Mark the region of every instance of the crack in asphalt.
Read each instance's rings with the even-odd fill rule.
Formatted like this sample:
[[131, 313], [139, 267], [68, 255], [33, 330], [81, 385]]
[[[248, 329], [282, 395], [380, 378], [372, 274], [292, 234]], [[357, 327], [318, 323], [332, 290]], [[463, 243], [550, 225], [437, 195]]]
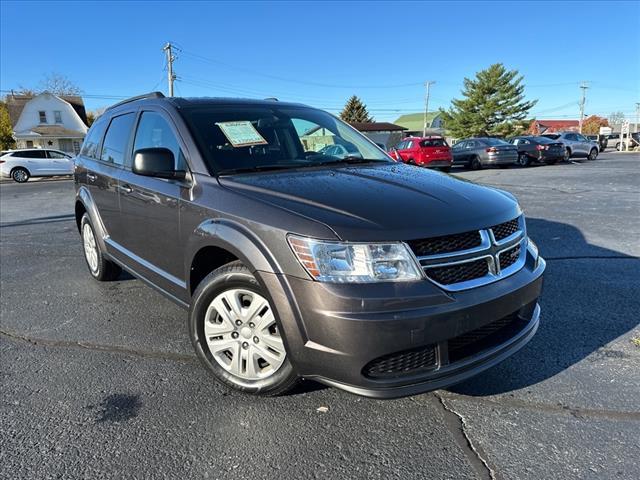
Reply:
[[60, 222], [70, 220], [75, 218], [75, 214], [66, 214], [62, 215], [58, 215], [43, 217], [29, 219], [18, 221], [10, 222], [6, 222], [0, 223], [0, 228], [23, 226], [34, 225], [39, 224]]
[[468, 433], [468, 427], [465, 419], [463, 415], [457, 412], [454, 408], [447, 404], [443, 397], [437, 392], [433, 392], [431, 398], [435, 399], [436, 407], [442, 410], [445, 424], [452, 434], [456, 442], [465, 453], [471, 464], [480, 478], [488, 480], [496, 480], [498, 477], [495, 471], [489, 464], [485, 457], [486, 455], [479, 445], [473, 442]]
[[[433, 392], [443, 407], [446, 407], [445, 399], [456, 399], [493, 406], [499, 406], [515, 408], [522, 408], [549, 413], [567, 414], [579, 419], [591, 417], [608, 419], [640, 421], [640, 412], [624, 411], [615, 411], [603, 409], [591, 409], [560, 404], [552, 404], [520, 400], [515, 398], [501, 397], [497, 400], [491, 398], [470, 396], [457, 394], [447, 391]], [[59, 340], [31, 337], [15, 332], [0, 329], [0, 335], [8, 339], [22, 342], [37, 346], [60, 348], [70, 348], [140, 357], [144, 358], [174, 361], [189, 363], [197, 363], [199, 359], [194, 355], [165, 352], [140, 350], [121, 346], [100, 344], [90, 342]], [[416, 396], [409, 399], [419, 404]]]
[[197, 362], [196, 356], [169, 352], [163, 352], [139, 350], [121, 346], [98, 344], [90, 342], [58, 340], [28, 337], [20, 334], [0, 329], [0, 335], [12, 339], [28, 343], [37, 346], [41, 346], [65, 348], [74, 348], [111, 353], [130, 355], [145, 358], [169, 360], [190, 363]]
[[597, 418], [611, 420], [625, 420], [640, 421], [640, 412], [626, 411], [616, 411], [601, 409], [592, 409], [580, 407], [574, 407], [560, 403], [556, 404], [552, 404], [536, 402], [531, 402], [515, 398], [502, 397], [498, 400], [490, 398], [470, 396], [457, 394], [450, 392], [437, 394], [439, 398], [454, 399], [496, 407], [510, 407], [516, 409], [526, 409], [555, 414], [568, 414], [578, 419]]

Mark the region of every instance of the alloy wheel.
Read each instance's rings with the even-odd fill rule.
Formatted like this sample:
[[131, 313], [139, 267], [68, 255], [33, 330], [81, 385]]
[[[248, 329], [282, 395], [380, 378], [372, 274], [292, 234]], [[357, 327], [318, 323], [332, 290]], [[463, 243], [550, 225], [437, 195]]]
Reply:
[[528, 157], [527, 155], [523, 153], [524, 154], [520, 154], [518, 158], [518, 162], [520, 166], [525, 167], [528, 165], [529, 161], [528, 162]]
[[275, 319], [274, 314], [268, 300], [258, 293], [245, 289], [231, 289], [218, 294], [209, 305], [204, 319], [204, 333], [211, 355], [220, 366], [233, 375], [246, 380], [257, 380], [266, 378], [274, 374], [284, 363], [286, 352]]
[[98, 268], [98, 253], [96, 240], [92, 229], [89, 223], [85, 223], [83, 227], [83, 235], [82, 233], [84, 251], [87, 262], [92, 272], [97, 272]]
[[28, 180], [28, 176], [26, 172], [22, 169], [18, 169], [13, 172], [13, 178], [16, 182], [21, 183], [25, 182]]

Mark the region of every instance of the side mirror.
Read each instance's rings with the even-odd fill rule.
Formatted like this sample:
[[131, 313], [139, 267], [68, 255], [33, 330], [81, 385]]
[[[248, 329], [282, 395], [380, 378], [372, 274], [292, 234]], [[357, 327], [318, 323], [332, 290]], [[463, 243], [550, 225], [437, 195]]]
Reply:
[[133, 173], [144, 176], [172, 179], [181, 179], [185, 178], [185, 171], [179, 170], [175, 170], [175, 159], [172, 151], [165, 148], [146, 148], [135, 151], [132, 169]]

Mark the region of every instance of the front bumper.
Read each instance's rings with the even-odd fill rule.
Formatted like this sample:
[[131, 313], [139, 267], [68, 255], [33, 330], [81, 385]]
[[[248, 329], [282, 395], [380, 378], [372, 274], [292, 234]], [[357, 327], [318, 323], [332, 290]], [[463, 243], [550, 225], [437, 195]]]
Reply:
[[[289, 276], [257, 272], [260, 280], [272, 295], [272, 300], [282, 324], [283, 334], [292, 363], [300, 375], [361, 395], [377, 398], [393, 398], [421, 393], [460, 382], [498, 363], [514, 353], [527, 343], [537, 330], [540, 310], [537, 301], [542, 289], [542, 279], [545, 263], [541, 257], [537, 264], [528, 251], [525, 266], [512, 275], [494, 283], [459, 292], [446, 292], [429, 281], [359, 285], [347, 284], [326, 284]], [[374, 360], [425, 347], [435, 347], [436, 361], [432, 368], [373, 379], [366, 369]], [[466, 355], [449, 356], [451, 341], [470, 335], [507, 316], [519, 319], [518, 328], [496, 341]]]

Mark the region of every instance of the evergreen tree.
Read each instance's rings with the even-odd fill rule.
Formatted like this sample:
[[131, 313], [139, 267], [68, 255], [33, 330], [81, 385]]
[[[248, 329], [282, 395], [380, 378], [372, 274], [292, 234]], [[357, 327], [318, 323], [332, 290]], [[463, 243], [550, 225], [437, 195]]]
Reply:
[[15, 141], [12, 135], [12, 127], [8, 111], [5, 103], [0, 101], [0, 149], [4, 150], [14, 148], [15, 146]]
[[370, 123], [374, 121], [373, 118], [369, 114], [363, 102], [354, 94], [347, 102], [344, 108], [340, 114], [341, 119], [348, 122], [357, 122]]
[[529, 111], [538, 101], [524, 101], [524, 85], [521, 84], [523, 77], [518, 75], [517, 70], [507, 71], [503, 64], [499, 63], [491, 65], [488, 69], [478, 72], [475, 79], [464, 79], [463, 99], [453, 99], [451, 108], [447, 111], [441, 111], [445, 128], [455, 137], [482, 136], [506, 136], [513, 135], [522, 125]]

